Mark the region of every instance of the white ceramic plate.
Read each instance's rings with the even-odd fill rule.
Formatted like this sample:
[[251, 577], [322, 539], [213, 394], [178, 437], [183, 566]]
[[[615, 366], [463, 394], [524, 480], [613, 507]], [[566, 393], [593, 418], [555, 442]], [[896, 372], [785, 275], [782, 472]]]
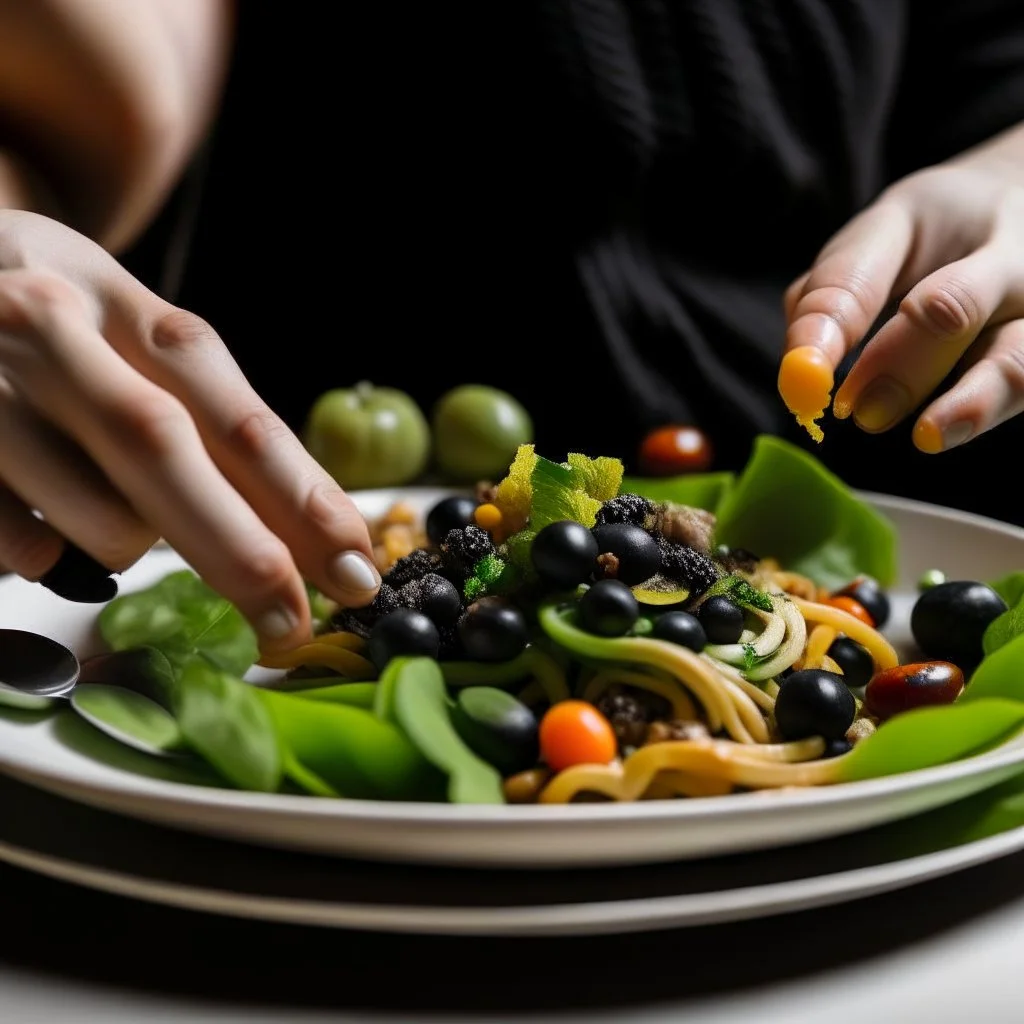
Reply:
[[[537, 867], [630, 864], [696, 857], [784, 845], [856, 831], [934, 808], [999, 783], [1024, 765], [1024, 735], [988, 753], [953, 764], [888, 778], [814, 789], [769, 791], [695, 800], [559, 806], [462, 806], [320, 799], [182, 784], [167, 765], [109, 742], [66, 713], [44, 718], [11, 712], [0, 715], [0, 771], [92, 806], [176, 827], [273, 846], [373, 859], [464, 865]], [[896, 645], [907, 642], [907, 622], [916, 580], [924, 570], [939, 566], [952, 578], [991, 579], [1024, 564], [1024, 530], [960, 512], [885, 496], [865, 495], [896, 524], [901, 540], [901, 579], [894, 591], [892, 625], [886, 630]], [[0, 626], [35, 630], [62, 640], [84, 655], [96, 651], [95, 608], [66, 603], [39, 586], [10, 578], [0, 581]], [[173, 551], [156, 549], [122, 577], [122, 593], [146, 586], [182, 564]], [[364, 492], [357, 497], [364, 514], [377, 515], [399, 496], [425, 510], [447, 491], [417, 490]]]
[[408, 933], [492, 936], [569, 936], [651, 931], [752, 919], [837, 904], [924, 882], [1024, 849], [1024, 826], [974, 841], [962, 841], [972, 824], [984, 819], [995, 801], [1013, 793], [1019, 800], [1020, 780], [1014, 780], [950, 806], [861, 833], [775, 850], [770, 858], [758, 852], [632, 868], [560, 870], [475, 870], [383, 864], [259, 848], [171, 830], [71, 803], [10, 779], [0, 778], [0, 861], [70, 883], [154, 903], [243, 918], [302, 925]]

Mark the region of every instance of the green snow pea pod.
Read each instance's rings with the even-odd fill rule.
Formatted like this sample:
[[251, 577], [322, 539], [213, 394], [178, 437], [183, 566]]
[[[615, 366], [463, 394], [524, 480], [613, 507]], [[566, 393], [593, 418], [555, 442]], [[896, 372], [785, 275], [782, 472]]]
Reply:
[[451, 704], [441, 669], [437, 662], [427, 657], [393, 658], [379, 684], [384, 698], [378, 706], [397, 723], [426, 759], [448, 776], [448, 800], [453, 803], [505, 803], [501, 778], [496, 770], [472, 752], [456, 731], [451, 719]]
[[285, 771], [296, 782], [312, 792], [317, 790], [306, 781], [309, 774], [338, 795], [354, 798], [394, 800], [436, 799], [443, 790], [443, 778], [396, 724], [383, 720], [364, 708], [321, 701], [311, 701], [300, 695], [257, 689], [260, 699], [272, 718], [282, 748]]
[[277, 691], [281, 692], [289, 692], [294, 696], [309, 700], [340, 704], [372, 710], [374, 705], [377, 682], [349, 682], [318, 686], [313, 688], [293, 691]]

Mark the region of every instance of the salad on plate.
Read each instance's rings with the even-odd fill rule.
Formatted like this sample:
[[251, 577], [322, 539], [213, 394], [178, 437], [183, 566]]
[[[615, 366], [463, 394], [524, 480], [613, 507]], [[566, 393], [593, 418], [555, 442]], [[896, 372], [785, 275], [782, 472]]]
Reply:
[[943, 764], [989, 749], [1024, 728], [1024, 574], [993, 581], [943, 579], [940, 566], [921, 582], [910, 622], [917, 651], [903, 657], [886, 637], [898, 542], [891, 524], [808, 454], [775, 438], [761, 437], [744, 471], [651, 479], [626, 477], [620, 461], [572, 453], [559, 463], [522, 444], [505, 477], [418, 507], [400, 493], [370, 524], [384, 584], [370, 607], [344, 610], [310, 589], [317, 627], [312, 641], [282, 656], [260, 660], [254, 635], [239, 612], [186, 568], [108, 603], [98, 615], [99, 630], [109, 651], [140, 651], [138, 686], [79, 686], [72, 703], [88, 720], [117, 734], [135, 732], [154, 755], [198, 760], [230, 787], [329, 798], [507, 804], [700, 798], [757, 790], [831, 785]]

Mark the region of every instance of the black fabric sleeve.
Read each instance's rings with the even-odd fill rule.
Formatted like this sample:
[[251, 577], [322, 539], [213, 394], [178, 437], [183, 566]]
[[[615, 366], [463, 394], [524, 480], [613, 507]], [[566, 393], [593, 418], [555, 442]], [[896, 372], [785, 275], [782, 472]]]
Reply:
[[914, 0], [908, 5], [905, 60], [897, 101], [892, 115], [889, 148], [893, 178], [949, 158], [1024, 120], [1024, 0]]

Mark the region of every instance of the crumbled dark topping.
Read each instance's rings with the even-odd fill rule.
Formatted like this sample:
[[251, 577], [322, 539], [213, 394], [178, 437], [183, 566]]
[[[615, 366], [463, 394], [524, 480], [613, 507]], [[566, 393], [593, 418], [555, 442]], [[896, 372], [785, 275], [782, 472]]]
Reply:
[[389, 583], [382, 583], [373, 601], [367, 606], [359, 608], [346, 608], [337, 610], [331, 618], [331, 629], [338, 631], [348, 631], [364, 638], [368, 637], [373, 626], [379, 619], [402, 606], [398, 593]]
[[642, 743], [647, 733], [648, 714], [646, 709], [636, 697], [625, 693], [609, 690], [598, 701], [596, 706], [611, 724], [618, 740], [620, 749], [628, 747], [636, 747]]
[[722, 574], [711, 557], [686, 545], [669, 540], [661, 537], [658, 542], [662, 550], [662, 574], [670, 579], [680, 581], [690, 592], [691, 598], [700, 597]]
[[758, 556], [745, 549], [736, 547], [716, 550], [715, 555], [720, 565], [729, 573], [741, 572], [752, 573], [756, 570], [759, 562]]
[[411, 581], [420, 579], [428, 573], [437, 572], [441, 564], [442, 559], [439, 553], [424, 548], [420, 548], [397, 560], [384, 577], [384, 582], [397, 590]]
[[442, 561], [440, 573], [460, 585], [471, 575], [475, 564], [486, 556], [495, 554], [495, 547], [489, 533], [474, 525], [469, 525], [462, 529], [454, 529], [448, 532], [440, 546]]
[[649, 529], [655, 515], [656, 509], [655, 503], [649, 499], [635, 494], [622, 494], [603, 503], [596, 515], [596, 525], [619, 523], [626, 523]]

